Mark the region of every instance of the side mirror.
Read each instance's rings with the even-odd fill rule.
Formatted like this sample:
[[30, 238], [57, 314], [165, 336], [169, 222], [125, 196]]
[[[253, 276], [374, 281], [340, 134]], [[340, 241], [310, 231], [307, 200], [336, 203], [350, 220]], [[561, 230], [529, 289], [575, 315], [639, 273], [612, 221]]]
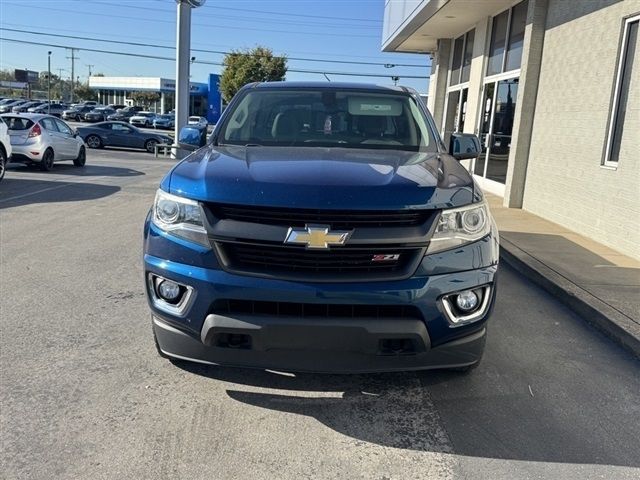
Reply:
[[477, 158], [481, 152], [481, 145], [478, 136], [474, 134], [462, 133], [456, 133], [451, 134], [449, 145], [449, 154], [458, 160]]
[[195, 125], [189, 125], [182, 128], [180, 131], [178, 139], [178, 144], [182, 149], [194, 151], [204, 146], [206, 143], [207, 129]]

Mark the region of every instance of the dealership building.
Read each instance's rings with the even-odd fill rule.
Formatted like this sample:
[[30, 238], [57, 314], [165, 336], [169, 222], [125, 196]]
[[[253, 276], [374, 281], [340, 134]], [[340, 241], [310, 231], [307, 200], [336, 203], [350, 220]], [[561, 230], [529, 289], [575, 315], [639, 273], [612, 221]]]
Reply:
[[484, 151], [478, 159], [465, 163], [484, 190], [503, 196], [505, 206], [524, 209], [634, 257], [640, 258], [640, 44], [638, 36], [640, 0], [482, 0], [386, 0], [384, 18], [382, 50], [388, 52], [409, 52], [429, 54], [431, 59], [428, 105], [445, 140], [455, 131], [474, 133], [480, 137]]
[[[153, 92], [158, 94], [158, 99], [149, 109], [154, 112], [165, 113], [174, 110], [175, 86], [175, 80], [156, 77], [120, 77], [90, 76], [89, 81], [89, 87], [97, 91], [98, 101], [102, 104], [114, 104], [133, 105], [134, 101], [130, 96], [136, 92]], [[218, 121], [222, 108], [222, 99], [219, 89], [219, 75], [210, 74], [207, 83], [190, 82], [190, 115], [196, 115], [206, 117], [210, 124], [214, 124]]]

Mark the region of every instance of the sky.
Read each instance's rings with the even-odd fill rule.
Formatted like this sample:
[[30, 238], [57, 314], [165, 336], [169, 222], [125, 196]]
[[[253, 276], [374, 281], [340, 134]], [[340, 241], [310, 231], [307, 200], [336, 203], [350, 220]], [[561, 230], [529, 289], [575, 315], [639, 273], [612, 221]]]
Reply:
[[[400, 76], [398, 84], [412, 87], [422, 94], [427, 92], [430, 61], [428, 55], [389, 53], [380, 52], [385, 0], [207, 0], [206, 4], [192, 12], [192, 55], [197, 59], [191, 67], [191, 81], [206, 82], [208, 73], [221, 73], [222, 66], [198, 63], [199, 61], [221, 63], [224, 55], [220, 53], [198, 52], [193, 49], [225, 51], [263, 46], [270, 48], [277, 54], [289, 57], [288, 65], [290, 69], [330, 72], [369, 73], [385, 75], [381, 78], [327, 74], [331, 81], [352, 81], [392, 85], [391, 75]], [[148, 76], [175, 77], [175, 61], [83, 51], [82, 47], [135, 54], [175, 58], [175, 30], [176, 0], [0, 0], [0, 69], [29, 69], [39, 71], [47, 71], [47, 51], [52, 51], [52, 72], [69, 78], [71, 68], [70, 51], [61, 47], [78, 47], [75, 75], [86, 81], [90, 66], [93, 73], [102, 73], [107, 76]], [[321, 73], [288, 72], [287, 80], [326, 80]], [[115, 41], [151, 44], [152, 47], [40, 35], [36, 33], [73, 36]], [[304, 59], [318, 59], [345, 62], [372, 62], [382, 64], [405, 64], [418, 66], [394, 66], [314, 62]], [[6, 39], [48, 44], [52, 46], [10, 42]], [[425, 78], [407, 78], [402, 75]]]

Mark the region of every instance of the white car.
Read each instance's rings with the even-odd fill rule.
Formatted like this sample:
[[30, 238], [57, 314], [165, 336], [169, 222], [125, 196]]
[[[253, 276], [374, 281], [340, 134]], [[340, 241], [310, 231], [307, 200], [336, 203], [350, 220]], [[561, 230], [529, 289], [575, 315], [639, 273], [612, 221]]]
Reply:
[[47, 171], [52, 170], [54, 162], [65, 160], [72, 160], [75, 166], [81, 167], [85, 165], [86, 159], [86, 150], [83, 139], [63, 121], [53, 116], [31, 113], [7, 114], [0, 116], [7, 126], [12, 150], [12, 162], [38, 163], [42, 170]]
[[156, 116], [154, 112], [141, 111], [136, 114], [129, 119], [129, 124], [142, 127], [151, 127]]
[[206, 118], [198, 116], [189, 116], [188, 119], [187, 124], [190, 125], [197, 125], [202, 127], [206, 127], [208, 124], [208, 122]]
[[3, 121], [0, 121], [0, 181], [4, 178], [6, 166], [10, 159], [12, 154], [12, 148], [8, 131], [7, 123], [6, 125]]

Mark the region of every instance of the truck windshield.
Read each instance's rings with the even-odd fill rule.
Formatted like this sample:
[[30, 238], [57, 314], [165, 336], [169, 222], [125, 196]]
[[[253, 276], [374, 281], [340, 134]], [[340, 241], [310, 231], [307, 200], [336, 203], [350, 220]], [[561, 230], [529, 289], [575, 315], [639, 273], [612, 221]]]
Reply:
[[280, 146], [332, 146], [348, 148], [384, 149], [435, 152], [437, 147], [425, 117], [412, 96], [403, 93], [331, 88], [303, 89], [266, 88], [249, 90], [227, 115], [218, 137], [218, 144]]

